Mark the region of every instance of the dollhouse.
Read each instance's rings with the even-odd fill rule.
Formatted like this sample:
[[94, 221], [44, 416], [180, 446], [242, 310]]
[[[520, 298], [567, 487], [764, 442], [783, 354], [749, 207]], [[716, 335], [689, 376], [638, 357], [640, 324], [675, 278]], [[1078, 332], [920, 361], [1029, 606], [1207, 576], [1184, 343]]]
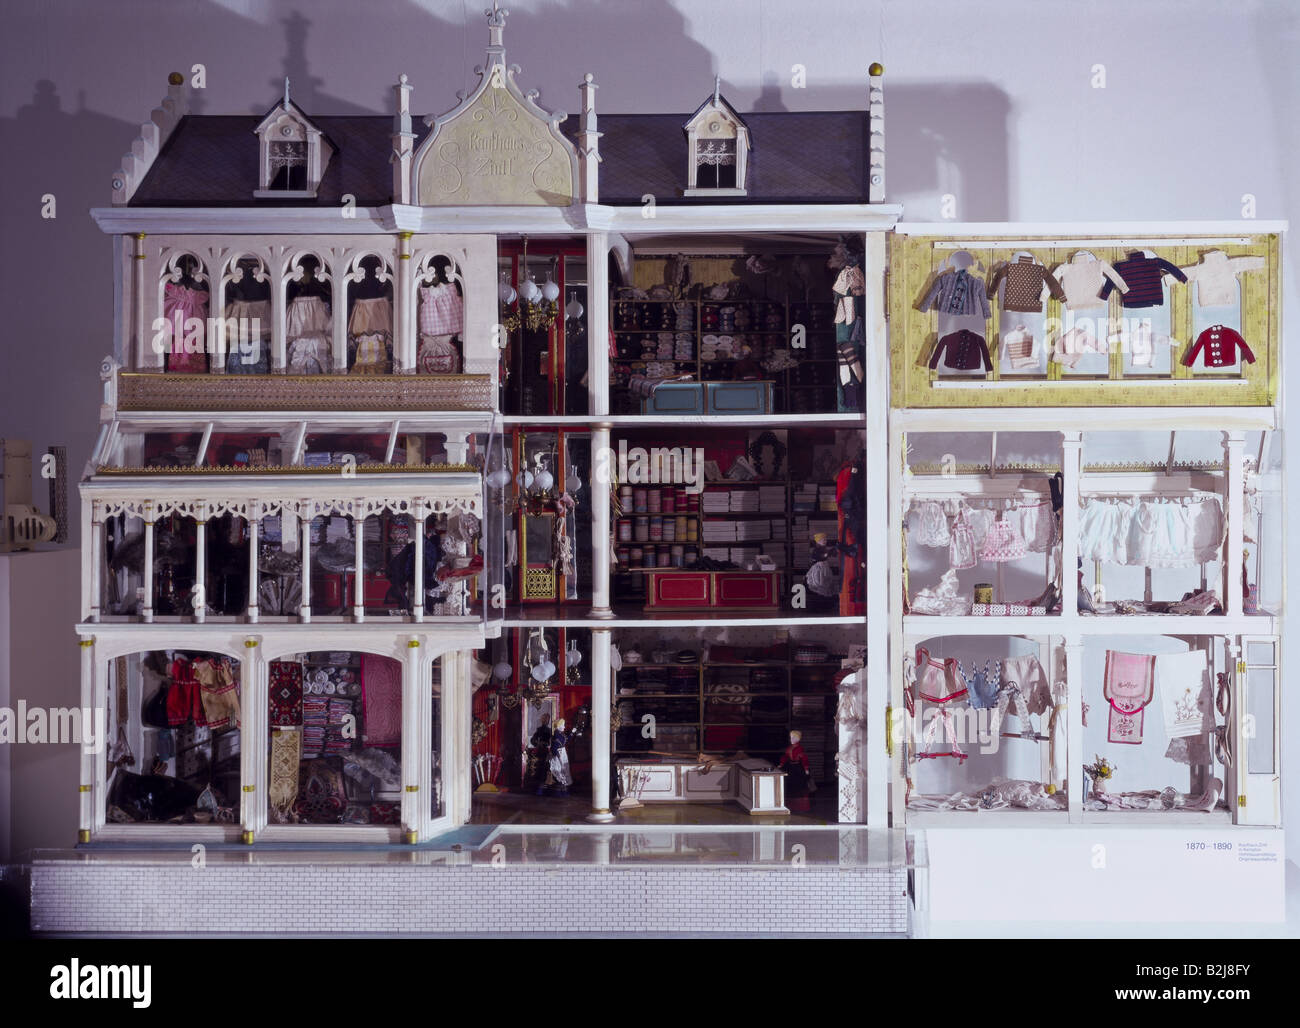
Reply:
[[424, 843], [475, 816], [631, 823], [651, 805], [697, 803], [722, 825], [761, 815], [884, 828], [1133, 822], [1277, 825], [1281, 680], [1278, 469], [1280, 224], [915, 225], [885, 200], [883, 67], [871, 66], [860, 111], [739, 114], [714, 82], [693, 114], [599, 115], [592, 75], [580, 81], [578, 115], [545, 108], [505, 60], [505, 12], [493, 9], [479, 85], [442, 116], [415, 117], [413, 79], [399, 78], [392, 117], [319, 115], [282, 94], [262, 118], [190, 115], [179, 75], [113, 179], [113, 204], [92, 214], [115, 244], [115, 352], [103, 361], [99, 441], [81, 482], [83, 702], [107, 712], [114, 746], [83, 758], [81, 843], [150, 840]]

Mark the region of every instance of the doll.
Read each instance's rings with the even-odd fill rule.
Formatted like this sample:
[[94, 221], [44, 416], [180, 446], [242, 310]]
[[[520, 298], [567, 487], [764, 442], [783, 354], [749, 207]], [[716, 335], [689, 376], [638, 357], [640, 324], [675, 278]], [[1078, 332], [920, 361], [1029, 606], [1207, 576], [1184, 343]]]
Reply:
[[786, 772], [785, 791], [786, 804], [792, 812], [805, 812], [811, 809], [810, 794], [816, 787], [809, 771], [809, 762], [801, 743], [802, 733], [796, 729], [789, 733], [790, 744], [783, 753], [777, 768]]

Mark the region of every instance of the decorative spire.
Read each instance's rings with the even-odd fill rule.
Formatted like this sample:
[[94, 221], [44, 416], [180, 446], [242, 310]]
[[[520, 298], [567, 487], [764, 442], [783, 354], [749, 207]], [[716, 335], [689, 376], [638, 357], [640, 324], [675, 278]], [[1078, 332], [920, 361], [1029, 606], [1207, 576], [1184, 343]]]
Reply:
[[720, 95], [720, 76], [715, 74], [715, 85], [713, 97], [713, 102], [714, 106], [718, 106]]
[[284, 87], [283, 106], [287, 111], [290, 107], [290, 80], [288, 76], [286, 76], [284, 82]]
[[503, 47], [503, 31], [509, 11], [505, 9], [500, 8], [498, 0], [493, 0], [493, 8], [484, 12], [488, 20], [489, 30], [489, 47]]

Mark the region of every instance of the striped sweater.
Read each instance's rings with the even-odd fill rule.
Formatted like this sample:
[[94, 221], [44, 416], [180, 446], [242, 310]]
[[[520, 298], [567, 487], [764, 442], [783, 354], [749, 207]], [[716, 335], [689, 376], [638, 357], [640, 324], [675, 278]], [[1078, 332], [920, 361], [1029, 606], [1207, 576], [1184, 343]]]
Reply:
[[[1127, 309], [1161, 306], [1164, 301], [1162, 278], [1167, 274], [1183, 282], [1187, 281], [1185, 274], [1173, 264], [1159, 257], [1146, 257], [1139, 251], [1132, 251], [1121, 261], [1115, 264], [1114, 269], [1129, 287], [1128, 292], [1122, 296], [1122, 306]], [[1114, 287], [1114, 282], [1108, 279], [1098, 295], [1102, 299], [1107, 299]]]

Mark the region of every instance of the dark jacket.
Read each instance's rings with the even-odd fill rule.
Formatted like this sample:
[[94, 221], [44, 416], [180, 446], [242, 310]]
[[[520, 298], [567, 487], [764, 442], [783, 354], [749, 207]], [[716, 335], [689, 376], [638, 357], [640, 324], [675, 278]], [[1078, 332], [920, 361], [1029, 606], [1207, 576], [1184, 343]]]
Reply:
[[986, 371], [992, 369], [991, 359], [985, 339], [976, 333], [969, 330], [963, 329], [940, 338], [935, 346], [929, 362], [930, 369], [935, 369], [939, 366], [940, 357], [946, 353], [944, 366], [953, 370], [965, 371], [978, 370], [982, 366]]
[[[1148, 258], [1139, 251], [1132, 251], [1121, 261], [1114, 265], [1114, 270], [1130, 288], [1122, 296], [1122, 306], [1127, 309], [1161, 306], [1164, 300], [1162, 279], [1166, 273], [1183, 282], [1187, 281], [1185, 274], [1173, 264], [1159, 257]], [[1114, 281], [1107, 280], [1099, 294], [1100, 299], [1106, 299], [1114, 289]]]

